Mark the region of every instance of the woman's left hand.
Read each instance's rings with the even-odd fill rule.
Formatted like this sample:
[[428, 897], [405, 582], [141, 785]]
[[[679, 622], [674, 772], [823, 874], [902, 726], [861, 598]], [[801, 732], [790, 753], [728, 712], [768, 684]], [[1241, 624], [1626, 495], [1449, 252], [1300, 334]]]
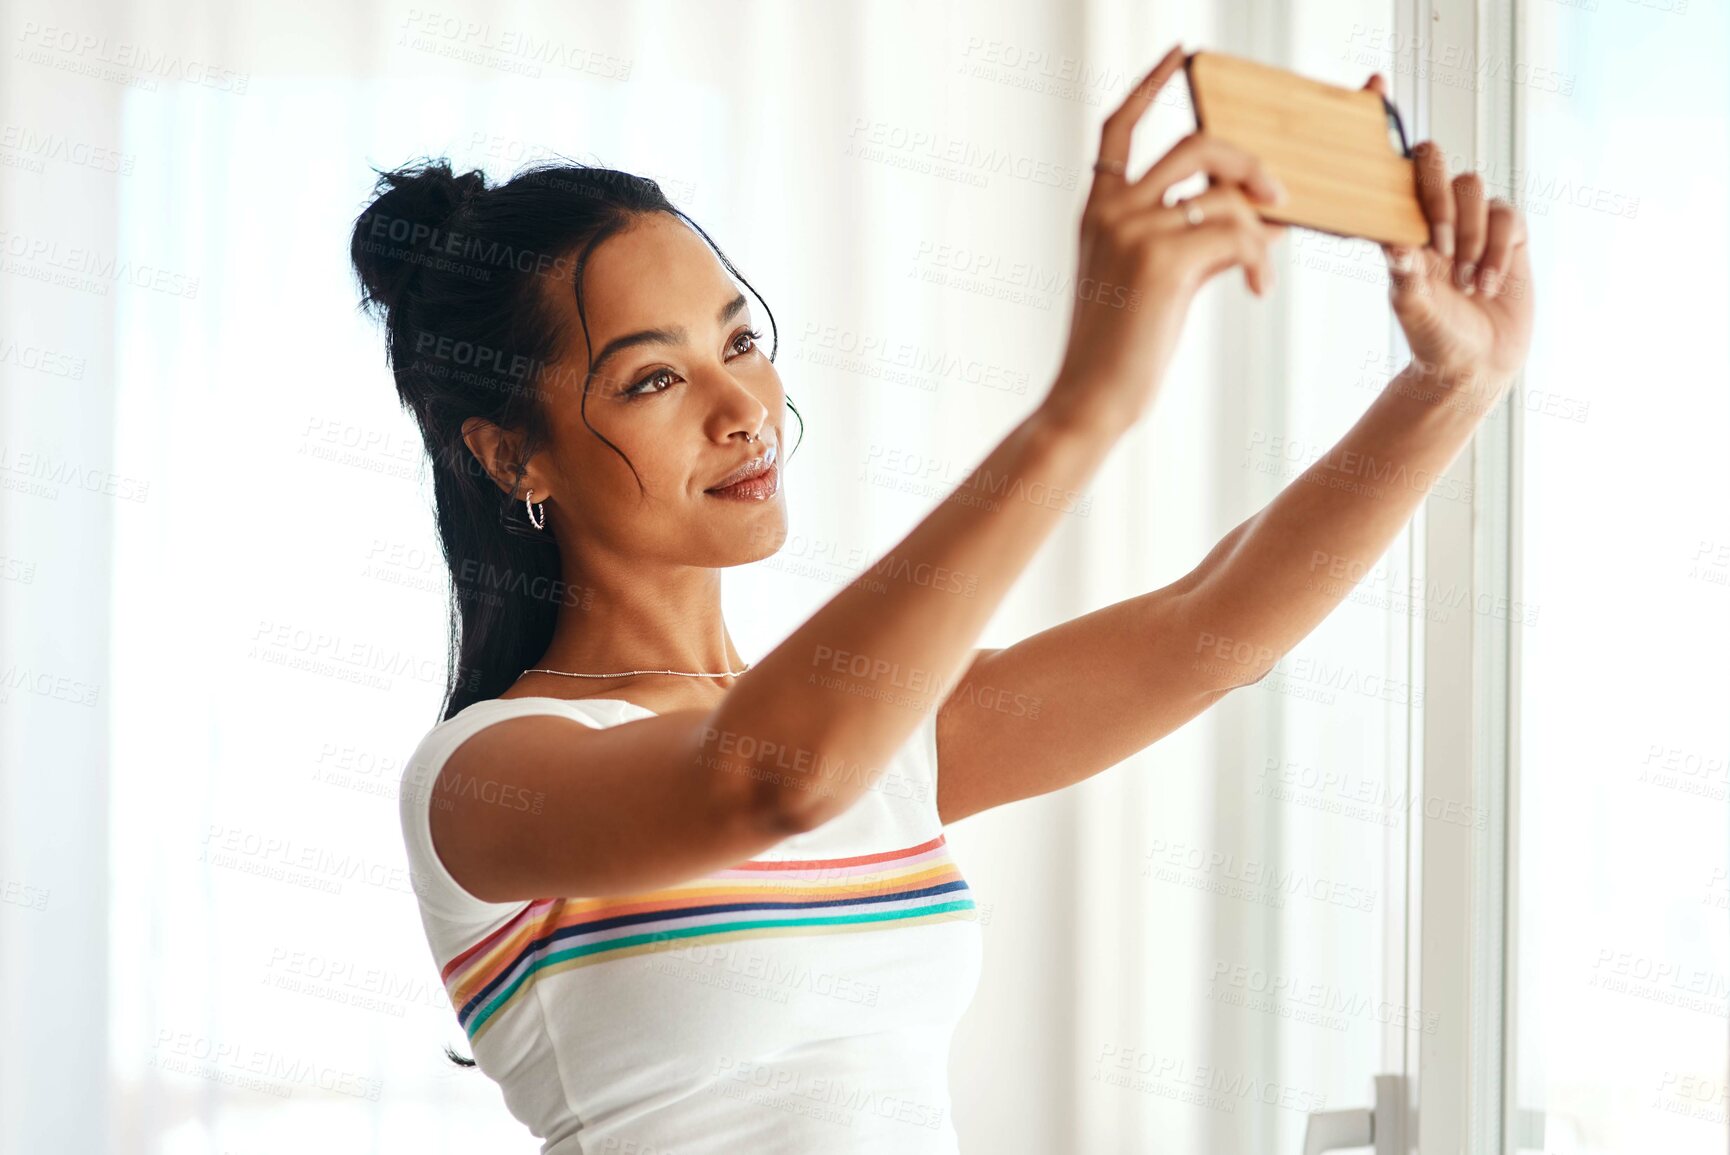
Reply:
[[[1423, 141], [1413, 149], [1421, 203], [1431, 227], [1430, 244], [1419, 249], [1382, 245], [1390, 275], [1390, 300], [1418, 368], [1444, 385], [1467, 383], [1499, 393], [1521, 369], [1528, 351], [1532, 329], [1533, 297], [1524, 213], [1503, 198], [1485, 199], [1482, 179], [1470, 171], [1448, 179], [1445, 155], [1432, 141]], [[1385, 95], [1384, 80], [1377, 74], [1363, 87]]]

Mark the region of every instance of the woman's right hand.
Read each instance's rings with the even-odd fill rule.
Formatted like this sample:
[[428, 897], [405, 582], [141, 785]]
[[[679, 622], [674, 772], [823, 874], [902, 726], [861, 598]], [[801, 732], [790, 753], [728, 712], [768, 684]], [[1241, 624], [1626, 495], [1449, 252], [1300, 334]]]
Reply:
[[[1183, 65], [1182, 47], [1175, 45], [1103, 124], [1098, 165], [1081, 219], [1075, 301], [1064, 359], [1046, 404], [1066, 416], [1082, 415], [1127, 428], [1152, 405], [1196, 290], [1218, 272], [1241, 265], [1248, 287], [1260, 297], [1272, 283], [1269, 245], [1286, 231], [1285, 226], [1260, 220], [1253, 204], [1280, 202], [1285, 194], [1260, 160], [1199, 130], [1181, 140], [1135, 181], [1123, 174], [1134, 127], [1165, 84]], [[1172, 186], [1202, 171], [1210, 176], [1208, 190], [1170, 206], [1165, 199]]]

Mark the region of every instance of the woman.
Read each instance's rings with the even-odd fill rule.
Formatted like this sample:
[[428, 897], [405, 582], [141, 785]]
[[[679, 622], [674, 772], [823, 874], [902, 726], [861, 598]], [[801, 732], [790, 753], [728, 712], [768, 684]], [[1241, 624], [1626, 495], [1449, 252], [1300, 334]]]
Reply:
[[[387, 314], [390, 365], [434, 462], [438, 520], [456, 590], [457, 649], [444, 719], [422, 740], [403, 776], [402, 820], [424, 926], [477, 1062], [549, 1152], [955, 1152], [945, 1072], [951, 1028], [971, 998], [980, 965], [977, 913], [942, 828], [966, 815], [1070, 785], [1118, 763], [1269, 670], [1348, 593], [1343, 583], [1313, 581], [1316, 557], [1361, 574], [1385, 551], [1422, 498], [1422, 485], [1352, 484], [1337, 462], [1373, 459], [1425, 480], [1442, 474], [1523, 363], [1533, 309], [1522, 219], [1468, 174], [1449, 182], [1438, 150], [1417, 151], [1431, 245], [1388, 253], [1392, 303], [1415, 355], [1336, 448], [1177, 582], [992, 651], [969, 648], [1057, 521], [1057, 502], [949, 500], [757, 664], [743, 664], [720, 614], [720, 570], [771, 556], [785, 538], [783, 387], [726, 257], [648, 181], [603, 169], [540, 167], [496, 188], [436, 165], [385, 175], [351, 242], [366, 300]], [[1194, 293], [1233, 266], [1261, 293], [1277, 228], [1253, 210], [1283, 194], [1254, 159], [1200, 133], [1183, 140], [1137, 180], [1123, 172], [1133, 126], [1183, 61], [1175, 47], [1105, 124], [1079, 237], [1078, 287], [1064, 360], [1046, 396], [968, 479], [1015, 479], [1018, 492], [1081, 491], [1118, 438], [1152, 406]], [[1172, 184], [1204, 171], [1211, 187], [1183, 204], [1165, 205]]]

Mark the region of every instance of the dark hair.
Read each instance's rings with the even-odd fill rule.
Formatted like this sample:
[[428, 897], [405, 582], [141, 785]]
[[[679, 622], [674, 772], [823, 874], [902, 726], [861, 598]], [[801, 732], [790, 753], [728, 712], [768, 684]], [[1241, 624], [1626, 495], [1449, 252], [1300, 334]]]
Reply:
[[[414, 414], [432, 464], [436, 521], [452, 583], [443, 721], [472, 703], [496, 697], [543, 655], [551, 639], [560, 604], [573, 604], [552, 535], [532, 528], [516, 487], [505, 495], [461, 437], [465, 421], [478, 416], [519, 434], [516, 482], [527, 460], [551, 436], [544, 399], [567, 382], [579, 391], [584, 422], [591, 363], [580, 379], [557, 369], [569, 336], [554, 294], [570, 291], [585, 338], [590, 337], [581, 292], [582, 274], [593, 248], [648, 213], [667, 213], [690, 225], [769, 313], [773, 358], [779, 342], [772, 311], [704, 230], [668, 200], [655, 180], [562, 159], [537, 163], [491, 189], [480, 169], [456, 176], [445, 159], [428, 159], [378, 175], [372, 203], [355, 220], [349, 253], [361, 287], [361, 306], [385, 320], [388, 359], [401, 403]], [[590, 425], [590, 430], [630, 465], [629, 458]], [[451, 1060], [467, 1067], [475, 1063], [445, 1048]]]

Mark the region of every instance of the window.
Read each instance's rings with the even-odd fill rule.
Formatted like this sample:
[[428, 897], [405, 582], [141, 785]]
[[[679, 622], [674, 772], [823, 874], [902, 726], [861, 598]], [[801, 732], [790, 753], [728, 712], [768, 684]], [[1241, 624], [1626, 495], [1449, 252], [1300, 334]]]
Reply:
[[1729, 30], [1723, 6], [1679, 0], [1523, 4], [1521, 33], [1554, 68], [1554, 83], [1527, 82], [1516, 95], [1524, 164], [1511, 175], [1529, 217], [1542, 315], [1518, 404], [1524, 438], [1515, 544], [1522, 622], [1514, 625], [1519, 795], [1512, 848], [1517, 873], [1513, 1021], [1517, 1151], [1717, 1153], [1726, 1149], [1726, 996], [1730, 981], [1727, 766], [1730, 755], [1730, 484], [1727, 316], [1726, 150], [1730, 96], [1721, 54]]

